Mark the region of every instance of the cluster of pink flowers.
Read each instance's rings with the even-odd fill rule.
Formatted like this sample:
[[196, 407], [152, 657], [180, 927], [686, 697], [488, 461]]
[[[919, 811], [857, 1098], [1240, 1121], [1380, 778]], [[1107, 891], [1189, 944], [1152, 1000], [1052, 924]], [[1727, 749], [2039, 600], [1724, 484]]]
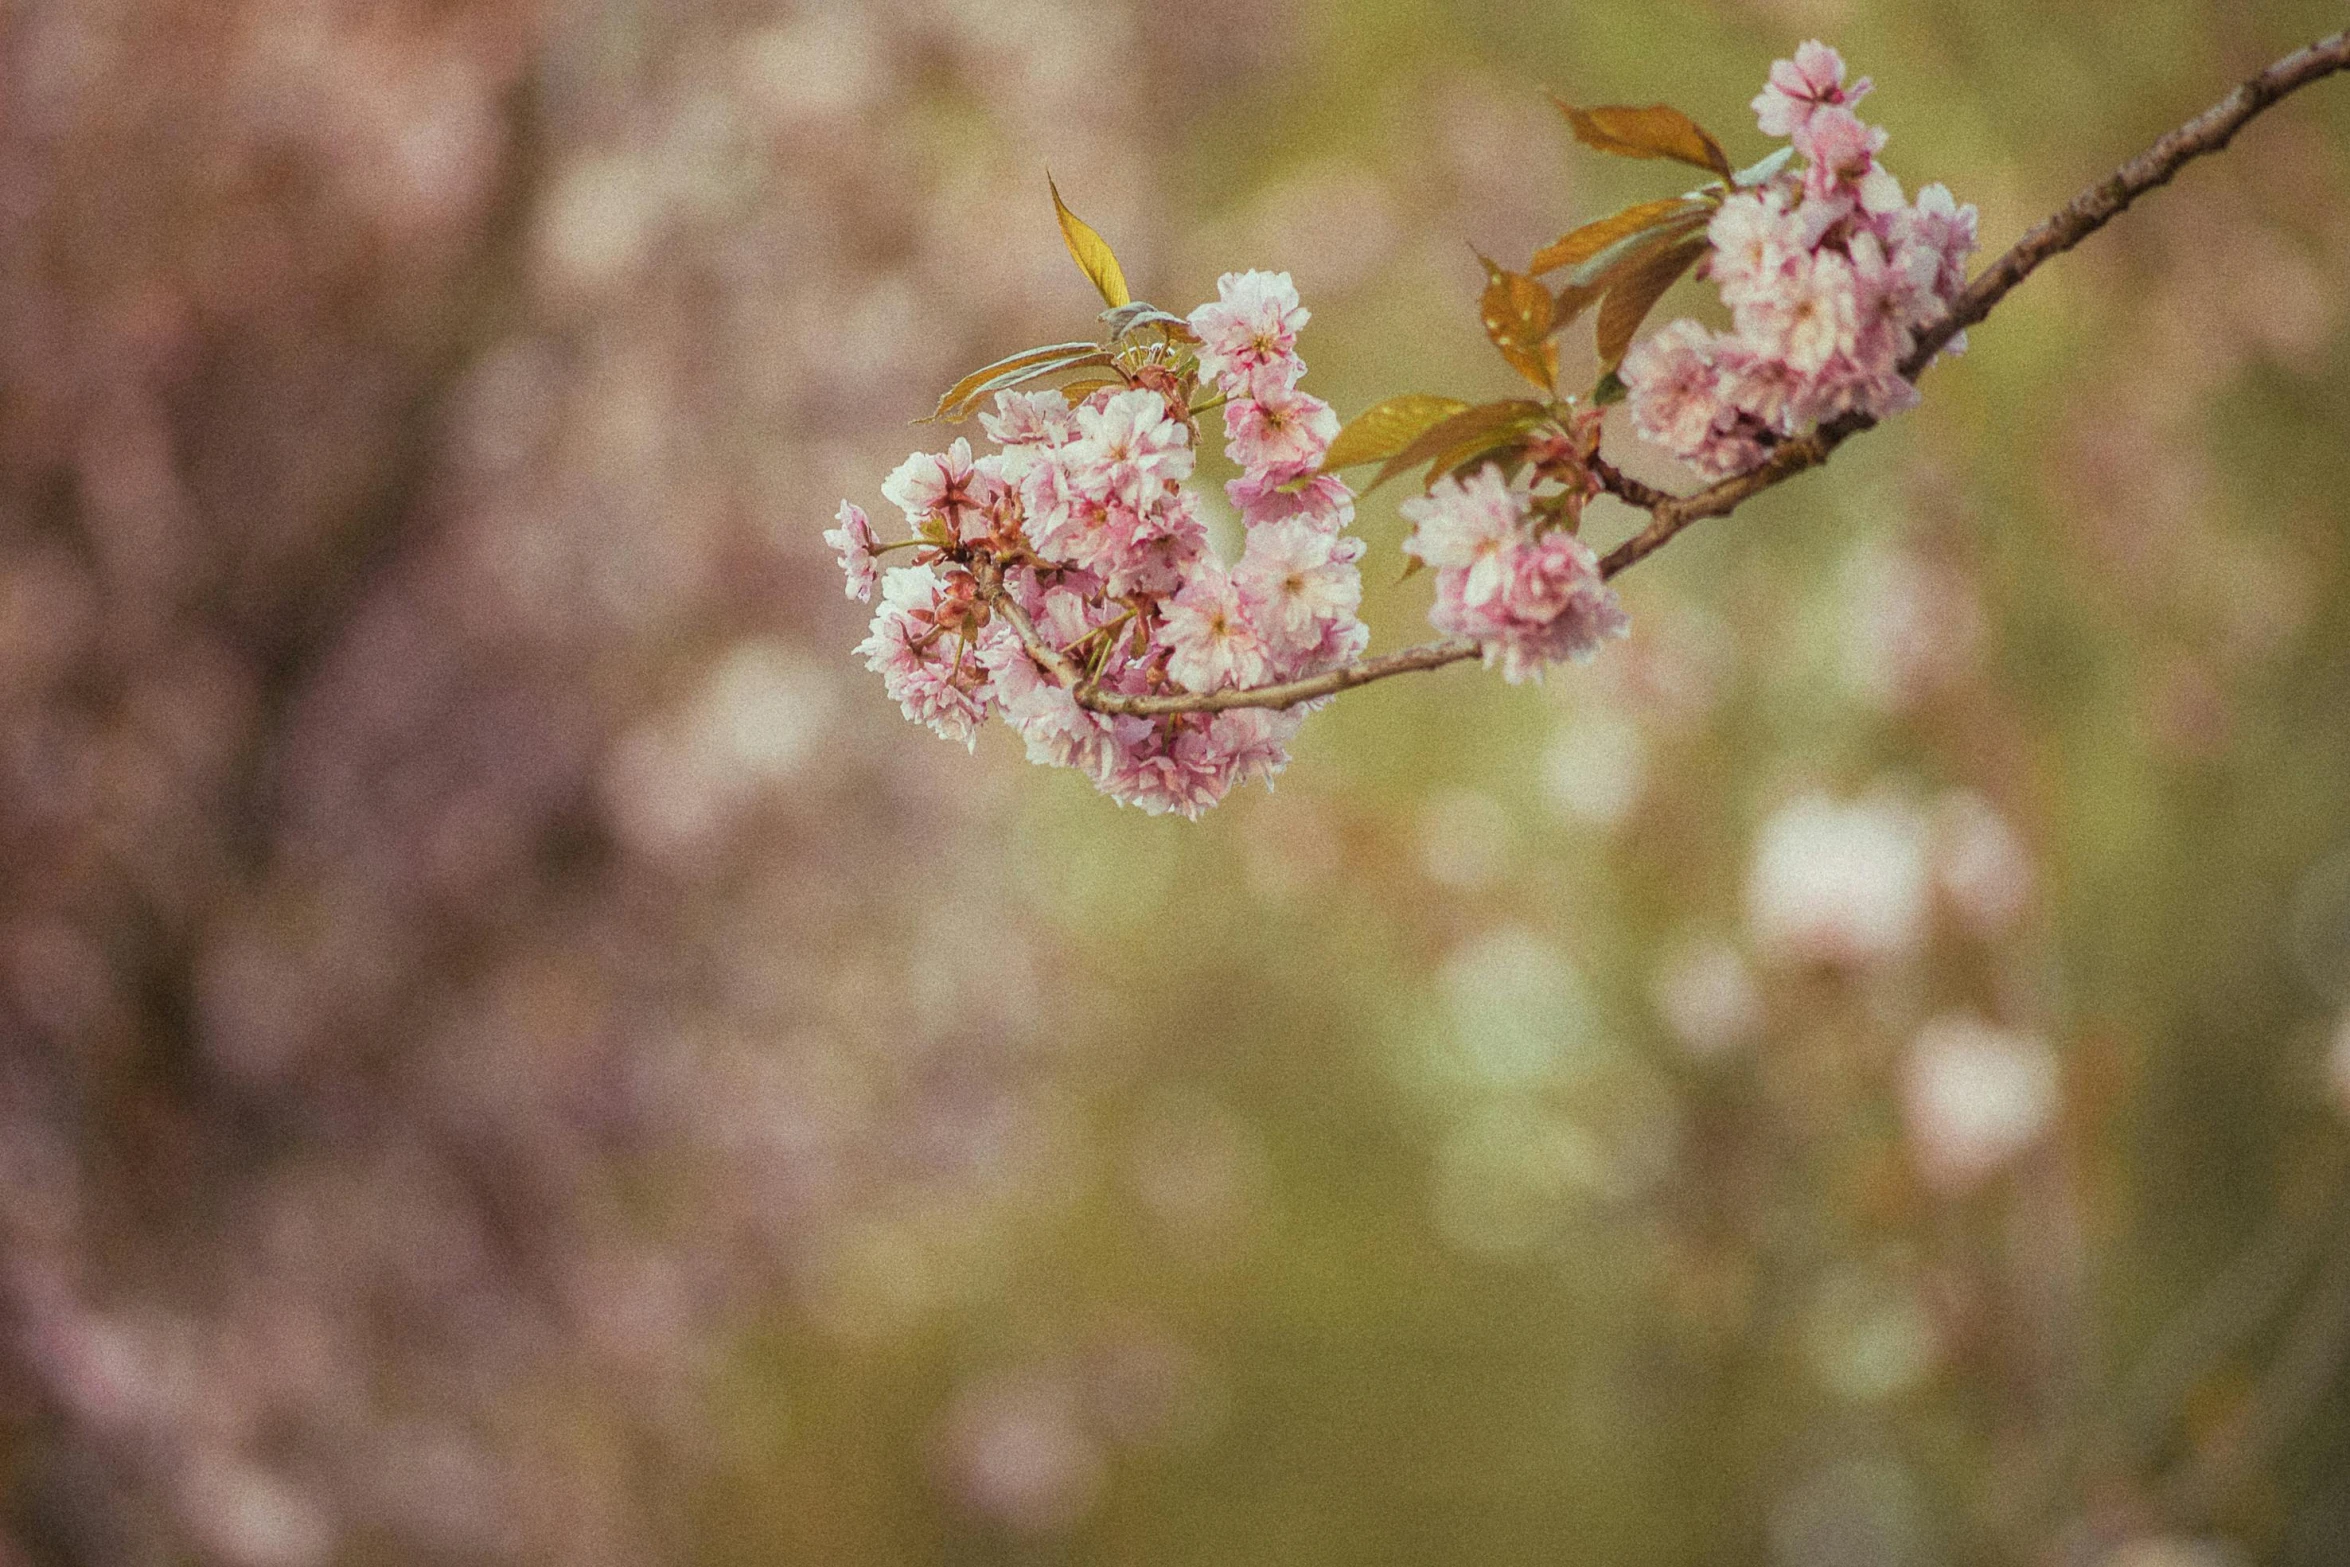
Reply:
[[[1303, 709], [1246, 708], [1145, 718], [1087, 709], [1023, 637], [1007, 604], [1101, 692], [1132, 694], [1205, 693], [1296, 679], [1357, 656], [1366, 644], [1351, 490], [1318, 468], [1339, 425], [1328, 404], [1300, 390], [1296, 334], [1309, 318], [1286, 275], [1251, 272], [1222, 277], [1217, 300], [1192, 313], [1192, 337], [1122, 357], [1122, 382], [1072, 404], [1061, 392], [1003, 392], [981, 423], [999, 449], [976, 458], [968, 441], [910, 457], [882, 487], [914, 530], [912, 563], [886, 569], [867, 514], [846, 502], [826, 539], [839, 553], [851, 597], [881, 600], [861, 652], [911, 719], [969, 745], [988, 716], [1000, 715], [1022, 735], [1032, 762], [1078, 768], [1118, 801], [1194, 817], [1244, 779], [1278, 772]], [[1226, 487], [1246, 526], [1246, 550], [1230, 567], [1211, 552], [1192, 476], [1197, 432], [1192, 395], [1204, 385], [1222, 395], [1228, 454], [1244, 471]]]
[[[1711, 221], [1707, 270], [1733, 312], [1735, 330], [1716, 334], [1689, 320], [1675, 321], [1635, 347], [1620, 369], [1637, 431], [1708, 473], [1725, 476], [1755, 466], [1773, 442], [1854, 410], [1880, 418], [1913, 405], [1918, 394], [1898, 368], [1914, 349], [1918, 331], [1936, 320], [1965, 285], [1965, 261], [1976, 242], [1976, 209], [1958, 205], [1944, 186], [1929, 185], [1909, 204], [1897, 180], [1876, 161], [1888, 133], [1861, 121], [1851, 108], [1871, 87], [1866, 78], [1846, 87], [1844, 61], [1816, 40], [1772, 67], [1767, 88], [1752, 102], [1762, 131], [1789, 139], [1804, 164], [1727, 197]], [[1944, 351], [1963, 352], [1963, 335]]]
[[1429, 618], [1438, 631], [1479, 641], [1488, 667], [1497, 665], [1509, 682], [1537, 678], [1547, 663], [1590, 657], [1604, 638], [1624, 635], [1629, 624], [1590, 547], [1566, 526], [1540, 526], [1554, 508], [1538, 506], [1529, 481], [1507, 479], [1499, 466], [1488, 464], [1465, 480], [1440, 477], [1424, 496], [1404, 502], [1398, 510], [1414, 527], [1403, 548], [1436, 571], [1436, 599]]

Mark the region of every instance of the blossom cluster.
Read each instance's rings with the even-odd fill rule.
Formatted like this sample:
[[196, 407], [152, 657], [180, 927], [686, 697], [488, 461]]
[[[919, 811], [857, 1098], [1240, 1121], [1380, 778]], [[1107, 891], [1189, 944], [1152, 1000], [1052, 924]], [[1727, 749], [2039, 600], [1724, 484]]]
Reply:
[[[1078, 768], [1118, 801], [1194, 817], [1240, 781], [1279, 772], [1303, 709], [1244, 708], [1143, 717], [1102, 713], [1080, 703], [1072, 686], [1132, 696], [1206, 693], [1296, 679], [1355, 657], [1366, 644], [1351, 490], [1319, 467], [1339, 424], [1329, 405], [1301, 389], [1296, 337], [1309, 318], [1286, 274], [1250, 272], [1223, 276], [1217, 298], [1151, 345], [1119, 352], [1116, 380], [1073, 401], [1062, 392], [1003, 391], [981, 424], [998, 449], [976, 457], [968, 440], [909, 457], [882, 486], [915, 533], [904, 545], [882, 546], [862, 509], [845, 501], [827, 540], [839, 553], [851, 597], [881, 600], [860, 651], [910, 718], [969, 745], [987, 718], [999, 715], [1021, 734], [1032, 762]], [[1200, 415], [1221, 399], [1228, 454], [1243, 472], [1226, 487], [1246, 529], [1246, 550], [1229, 566], [1210, 550], [1200, 500], [1191, 488]], [[900, 546], [915, 550], [909, 564], [883, 569], [878, 556]], [[1204, 387], [1218, 395], [1195, 409], [1191, 398]]]
[[[1733, 313], [1733, 331], [1713, 333], [1691, 320], [1674, 321], [1633, 349], [1620, 368], [1636, 430], [1711, 475], [1726, 476], [1755, 466], [1773, 442], [1854, 410], [1878, 419], [1914, 405], [1918, 394], [1899, 368], [1915, 347], [1918, 332], [1938, 319], [1965, 285], [1965, 260], [1976, 244], [1977, 211], [1935, 183], [1907, 203], [1896, 178], [1876, 160], [1888, 136], [1852, 112], [1872, 84], [1865, 78], [1848, 85], [1838, 52], [1815, 41], [1773, 65], [1766, 88], [1751, 104], [1765, 134], [1787, 138], [1802, 162], [1725, 198], [1709, 224], [1706, 269]], [[1963, 352], [1961, 335], [1945, 351]]]
[[[1515, 480], [1490, 463], [1465, 478], [1439, 477], [1424, 496], [1405, 501], [1398, 510], [1414, 526], [1403, 549], [1436, 572], [1436, 599], [1429, 618], [1438, 631], [1478, 641], [1488, 667], [1497, 666], [1511, 683], [1538, 677], [1546, 663], [1590, 657], [1604, 639], [1625, 634], [1629, 621], [1601, 575], [1596, 554], [1565, 522], [1578, 514], [1588, 492], [1578, 488], [1537, 496], [1546, 478], [1555, 473], [1587, 474], [1576, 452], [1561, 452], [1554, 464], [1537, 459]], [[1597, 419], [1585, 417], [1567, 438], [1596, 444]]]

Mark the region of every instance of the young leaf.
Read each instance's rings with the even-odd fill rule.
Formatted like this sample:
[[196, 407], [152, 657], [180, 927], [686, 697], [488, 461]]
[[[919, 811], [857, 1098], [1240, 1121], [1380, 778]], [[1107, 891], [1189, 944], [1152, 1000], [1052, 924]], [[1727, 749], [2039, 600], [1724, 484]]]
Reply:
[[1365, 490], [1373, 489], [1409, 469], [1462, 448], [1465, 443], [1490, 438], [1501, 440], [1505, 431], [1524, 432], [1549, 416], [1544, 404], [1520, 398], [1469, 407], [1429, 427], [1388, 460]]
[[1579, 228], [1537, 251], [1528, 270], [1538, 275], [1587, 261], [1619, 242], [1674, 219], [1710, 211], [1708, 204], [1686, 197], [1677, 197], [1638, 204]]
[[1470, 406], [1460, 400], [1428, 394], [1404, 394], [1378, 403], [1349, 422], [1335, 438], [1323, 460], [1323, 473], [1392, 457], [1433, 425], [1466, 410]]
[[1554, 330], [1562, 329], [1576, 319], [1606, 291], [1603, 283], [1578, 288], [1571, 284], [1558, 290], [1554, 312]]
[[1549, 340], [1554, 324], [1555, 301], [1549, 290], [1529, 276], [1507, 271], [1480, 255], [1490, 281], [1480, 300], [1480, 317], [1490, 339], [1507, 362], [1540, 391], [1554, 391], [1557, 372], [1557, 346]]
[[1683, 112], [1662, 104], [1643, 107], [1607, 106], [1581, 109], [1554, 97], [1554, 102], [1567, 117], [1577, 138], [1598, 151], [1635, 158], [1669, 158], [1708, 170], [1727, 180], [1733, 172], [1725, 152], [1714, 138]]
[[1117, 258], [1109, 245], [1098, 233], [1068, 209], [1048, 173], [1048, 184], [1065, 244], [1080, 269], [1095, 286], [1112, 311], [1132, 303], [1132, 297]]
[[985, 366], [958, 381], [942, 396], [934, 413], [922, 422], [957, 422], [969, 416], [978, 403], [990, 395], [1044, 375], [1090, 363], [1109, 363], [1109, 356], [1097, 343], [1077, 342], [1030, 349]]
[[1448, 474], [1458, 478], [1493, 460], [1499, 459], [1512, 477], [1523, 465], [1522, 443], [1527, 433], [1527, 427], [1516, 427], [1463, 442], [1438, 456], [1428, 467], [1428, 483], [1431, 488], [1437, 478]]
[[1597, 344], [1601, 364], [1611, 371], [1619, 365], [1642, 321], [1660, 298], [1709, 248], [1709, 242], [1701, 237], [1645, 254], [1611, 286], [1601, 306], [1597, 329]]
[[1059, 389], [1072, 408], [1097, 391], [1126, 384], [1121, 376], [1083, 377], [1065, 384]]
[[1789, 144], [1733, 175], [1732, 183], [1743, 190], [1764, 184], [1780, 172], [1795, 156], [1795, 148]]
[[1606, 289], [1612, 274], [1618, 273], [1636, 257], [1661, 244], [1702, 232], [1710, 221], [1710, 208], [1629, 233], [1567, 271], [1565, 281], [1569, 287]]
[[1135, 301], [1106, 310], [1099, 317], [1109, 328], [1112, 340], [1121, 339], [1145, 325], [1158, 325], [1173, 338], [1183, 341], [1197, 341], [1185, 318], [1173, 315], [1143, 301]]
[[1628, 395], [1628, 389], [1617, 370], [1610, 369], [1599, 378], [1593, 390], [1591, 401], [1595, 406], [1604, 407], [1623, 401]]

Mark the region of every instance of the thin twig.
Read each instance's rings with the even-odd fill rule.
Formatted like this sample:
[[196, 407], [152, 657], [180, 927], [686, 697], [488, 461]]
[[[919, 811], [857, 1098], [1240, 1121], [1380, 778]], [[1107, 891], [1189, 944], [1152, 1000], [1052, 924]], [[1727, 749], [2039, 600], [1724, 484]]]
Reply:
[[2222, 150], [2245, 124], [2291, 92], [2350, 66], [2350, 31], [2346, 29], [2283, 58], [2240, 85], [2218, 104], [2162, 137], [2103, 182], [2081, 193], [2063, 210], [2034, 228], [1972, 281], [1947, 316], [1922, 334], [1901, 372], [1912, 380], [1951, 337], [1984, 318], [2001, 299], [2043, 262], [2073, 247], [2127, 209], [2139, 197], [2169, 182], [2189, 161]]
[[1670, 493], [1651, 486], [1624, 473], [1595, 452], [1588, 464], [1591, 473], [1605, 492], [1641, 509], [1652, 511], [1675, 498]]
[[1286, 708], [1399, 674], [1439, 668], [1480, 654], [1480, 644], [1465, 638], [1452, 638], [1348, 663], [1318, 675], [1279, 684], [1198, 694], [1130, 695], [1080, 688], [1076, 693], [1079, 702], [1097, 711], [1140, 716], [1160, 716], [1185, 712], [1212, 712], [1245, 707]]
[[1000, 578], [990, 571], [980, 578], [980, 592], [989, 602], [994, 613], [1000, 614], [1010, 623], [1029, 655], [1065, 689], [1076, 691], [1083, 700], [1082, 674], [1061, 650], [1041, 636], [1014, 594], [1003, 590]]
[[[2078, 244], [2198, 157], [2219, 151], [2255, 116], [2300, 87], [2350, 67], [2350, 32], [2345, 30], [2285, 57], [2238, 87], [2219, 103], [2157, 140], [2151, 147], [2023, 236], [1969, 284], [1943, 318], [1924, 332], [1899, 371], [1913, 381], [1955, 335], [1985, 318], [2002, 299], [2044, 262]], [[1826, 461], [1838, 445], [1876, 422], [1855, 412], [1778, 445], [1759, 467], [1686, 496], [1670, 496], [1631, 479], [1605, 462], [1593, 469], [1608, 491], [1652, 513], [1648, 524], [1601, 559], [1602, 577], [1612, 578], [1650, 554], [1696, 521], [1727, 515], [1748, 499]], [[1250, 707], [1287, 707], [1400, 674], [1434, 669], [1477, 656], [1479, 644], [1455, 637], [1355, 661], [1313, 677], [1271, 685], [1206, 693], [1135, 696], [1095, 690], [1062, 677], [1067, 661], [1044, 658], [1032, 628], [1017, 614], [1009, 617], [1031, 651], [1087, 707], [1104, 712], [1149, 716]], [[1009, 606], [999, 587], [989, 596]]]

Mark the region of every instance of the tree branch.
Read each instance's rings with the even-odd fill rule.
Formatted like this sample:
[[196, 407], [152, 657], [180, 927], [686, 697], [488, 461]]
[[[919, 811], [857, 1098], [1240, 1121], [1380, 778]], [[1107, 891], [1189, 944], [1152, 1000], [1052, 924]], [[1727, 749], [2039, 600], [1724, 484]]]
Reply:
[[[2207, 111], [2178, 127], [2030, 231], [1972, 280], [1943, 318], [1923, 332], [1899, 371], [1913, 382], [1957, 334], [1979, 321], [2040, 265], [2081, 242], [2198, 157], [2220, 151], [2249, 120], [2302, 86], [2350, 67], [2350, 30], [2321, 40], [2267, 67]], [[1602, 557], [1601, 576], [1612, 579], [1697, 521], [1727, 515], [1753, 496], [1824, 462], [1843, 441], [1876, 423], [1866, 415], [1853, 412], [1778, 445], [1760, 466], [1683, 497], [1656, 491], [1599, 460], [1593, 467], [1607, 491], [1651, 513], [1649, 523]], [[1403, 673], [1439, 668], [1479, 655], [1479, 643], [1453, 638], [1354, 661], [1313, 677], [1271, 685], [1206, 693], [1136, 696], [1072, 686], [1079, 703], [1100, 712], [1149, 716], [1250, 707], [1287, 707]], [[1020, 616], [1012, 621], [1040, 662], [1059, 679], [1067, 664], [1056, 650], [1045, 650]]]

